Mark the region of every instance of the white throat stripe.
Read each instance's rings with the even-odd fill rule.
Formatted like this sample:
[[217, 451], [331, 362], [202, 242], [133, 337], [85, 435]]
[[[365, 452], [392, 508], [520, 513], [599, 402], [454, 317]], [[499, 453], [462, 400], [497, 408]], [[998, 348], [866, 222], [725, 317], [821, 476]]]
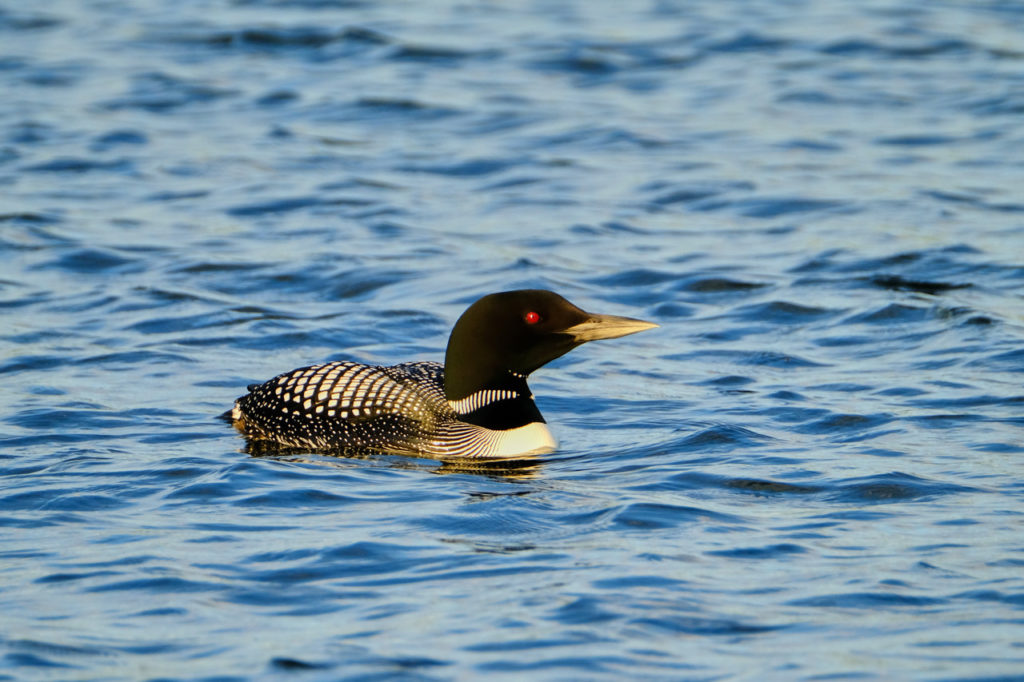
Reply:
[[485, 389], [474, 393], [462, 399], [454, 401], [448, 401], [454, 411], [459, 414], [467, 414], [498, 401], [519, 397], [521, 395], [513, 390], [493, 389]]

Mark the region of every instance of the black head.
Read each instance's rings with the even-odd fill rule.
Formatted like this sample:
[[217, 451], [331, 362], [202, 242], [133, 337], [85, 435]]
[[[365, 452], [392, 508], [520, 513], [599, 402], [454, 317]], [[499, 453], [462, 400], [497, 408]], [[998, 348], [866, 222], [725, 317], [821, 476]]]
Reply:
[[487, 295], [473, 303], [458, 320], [449, 339], [445, 361], [445, 389], [448, 400], [462, 399], [476, 391], [501, 385], [511, 376], [518, 375], [522, 378], [587, 341], [627, 335], [658, 326], [651, 323], [624, 317], [591, 314], [582, 310], [557, 294], [544, 290], [518, 290]]

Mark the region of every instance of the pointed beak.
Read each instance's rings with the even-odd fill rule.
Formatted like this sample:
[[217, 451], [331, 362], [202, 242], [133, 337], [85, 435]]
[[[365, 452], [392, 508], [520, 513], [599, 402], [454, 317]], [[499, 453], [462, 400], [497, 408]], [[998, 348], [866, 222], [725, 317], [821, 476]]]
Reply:
[[589, 314], [590, 318], [567, 329], [563, 332], [569, 335], [578, 343], [582, 343], [594, 340], [617, 338], [658, 327], [657, 324], [632, 318], [610, 315]]

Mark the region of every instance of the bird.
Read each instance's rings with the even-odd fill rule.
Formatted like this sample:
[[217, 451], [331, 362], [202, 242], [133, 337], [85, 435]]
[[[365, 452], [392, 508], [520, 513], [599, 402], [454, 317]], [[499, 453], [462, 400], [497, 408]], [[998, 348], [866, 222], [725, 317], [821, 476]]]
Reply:
[[287, 371], [261, 384], [251, 384], [222, 417], [251, 441], [260, 445], [330, 452], [362, 450], [446, 460], [494, 460], [524, 458], [551, 453], [558, 447], [526, 381], [531, 373], [580, 345], [593, 340], [618, 338], [660, 326], [654, 323], [622, 316], [588, 313], [551, 290], [525, 289], [488, 294], [472, 303], [458, 319], [449, 336], [444, 362], [418, 361], [382, 367], [338, 360]]

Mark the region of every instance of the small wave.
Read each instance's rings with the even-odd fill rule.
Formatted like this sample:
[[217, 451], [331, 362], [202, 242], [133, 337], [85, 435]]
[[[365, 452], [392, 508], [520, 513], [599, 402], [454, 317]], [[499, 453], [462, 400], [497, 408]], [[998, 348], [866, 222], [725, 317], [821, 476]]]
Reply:
[[[951, 414], [939, 415], [945, 417], [951, 417], [963, 419], [984, 420], [985, 417], [978, 408], [982, 408], [1001, 405], [1012, 407], [1024, 404], [1024, 395], [1006, 396], [982, 394], [973, 396], [957, 398], [950, 397], [938, 398], [921, 398], [908, 401], [909, 404], [919, 407], [929, 409], [953, 411], [972, 410], [971, 412], [962, 412]], [[924, 395], [923, 391], [907, 395]], [[922, 415], [922, 418], [929, 418], [937, 415]]]
[[874, 143], [885, 146], [908, 147], [919, 147], [948, 145], [960, 141], [954, 137], [938, 135], [919, 134], [917, 135], [903, 135], [877, 138]]
[[511, 159], [471, 159], [452, 163], [434, 164], [420, 164], [403, 166], [400, 170], [415, 173], [427, 173], [460, 178], [486, 176], [502, 172], [525, 162], [521, 160]]
[[300, 660], [295, 658], [275, 657], [269, 663], [270, 668], [284, 672], [304, 671], [313, 670], [329, 670], [335, 666], [329, 663], [318, 663]]
[[[0, 223], [25, 224], [52, 224], [62, 222], [61, 217], [55, 214], [50, 214], [42, 212], [30, 211], [22, 211], [24, 212], [0, 213]], [[16, 244], [4, 242], [5, 247], [15, 248]]]
[[218, 87], [200, 80], [178, 78], [161, 72], [154, 72], [136, 76], [133, 80], [131, 92], [126, 95], [108, 100], [101, 105], [106, 109], [112, 111], [138, 109], [156, 113], [166, 113], [192, 105], [211, 102], [240, 95], [242, 91], [232, 88]]
[[166, 494], [165, 498], [171, 500], [181, 499], [193, 502], [199, 502], [206, 501], [215, 503], [225, 498], [233, 498], [239, 494], [240, 490], [236, 484], [229, 482], [204, 482], [184, 486]]
[[673, 449], [677, 448], [682, 451], [696, 450], [701, 451], [711, 448], [749, 446], [762, 443], [770, 438], [747, 428], [733, 425], [720, 424], [709, 427], [688, 435], [673, 443]]
[[115, 148], [127, 145], [132, 146], [146, 145], [150, 140], [147, 135], [141, 131], [130, 129], [121, 129], [111, 131], [98, 136], [91, 142], [90, 149], [95, 152], [105, 152]]
[[985, 367], [1002, 371], [1013, 372], [1024, 372], [1024, 349], [1016, 349], [991, 354], [968, 362], [969, 366]]
[[272, 200], [237, 206], [227, 209], [226, 214], [237, 217], [262, 216], [268, 214], [272, 215], [322, 205], [323, 201], [319, 197], [307, 196]]
[[695, 278], [686, 278], [678, 289], [682, 291], [703, 294], [723, 294], [744, 293], [764, 288], [770, 285], [762, 282], [740, 280], [731, 278], [699, 276]]
[[709, 198], [720, 194], [721, 190], [710, 188], [702, 188], [697, 187], [685, 189], [676, 189], [661, 195], [651, 201], [658, 206], [667, 206], [680, 203], [689, 203]]
[[387, 97], [377, 96], [375, 97], [361, 97], [354, 102], [353, 107], [359, 119], [370, 115], [376, 119], [383, 117], [389, 117], [414, 119], [420, 121], [432, 121], [457, 115], [462, 112], [453, 106], [436, 103], [431, 103], [411, 98]]
[[59, 367], [68, 364], [68, 360], [65, 356], [59, 355], [24, 355], [0, 362], [0, 374], [13, 373], [19, 373], [29, 371], [40, 371]]
[[[601, 673], [606, 674], [632, 667], [630, 659], [622, 656], [598, 655], [589, 655], [585, 656], [570, 656], [546, 657], [535, 660], [524, 660], [520, 658], [490, 661], [476, 666], [479, 670], [496, 673], [513, 673], [522, 674], [526, 673], [539, 674], [543, 671], [554, 671], [571, 670], [590, 675]], [[533, 640], [531, 648], [543, 648], [547, 646], [563, 646], [570, 643], [558, 640]]]
[[493, 58], [498, 54], [492, 50], [479, 52], [441, 45], [434, 45], [410, 43], [399, 43], [394, 46], [388, 55], [390, 59], [402, 61], [431, 62], [455, 62], [476, 57], [484, 57]]
[[924, 59], [952, 54], [963, 55], [978, 51], [977, 45], [957, 39], [938, 39], [928, 42], [896, 44], [862, 39], [848, 39], [825, 44], [820, 49], [822, 53], [838, 56], [879, 57], [891, 59]]
[[285, 507], [291, 510], [297, 510], [320, 507], [327, 507], [332, 509], [356, 501], [355, 498], [317, 489], [291, 489], [291, 490], [263, 493], [235, 500], [233, 504], [250, 507], [267, 508]]
[[999, 590], [989, 589], [978, 589], [956, 594], [954, 598], [961, 599], [965, 599], [984, 602], [1006, 604], [1018, 609], [1024, 606], [1024, 592], [1004, 592]]
[[858, 592], [815, 596], [791, 601], [790, 605], [806, 607], [853, 609], [883, 609], [933, 607], [947, 604], [948, 600], [940, 598], [908, 595], [884, 592]]
[[818, 307], [807, 306], [785, 301], [770, 301], [765, 303], [754, 304], [737, 308], [729, 312], [730, 317], [752, 321], [762, 321], [777, 324], [790, 325], [804, 323], [836, 315], [839, 311]]
[[131, 501], [123, 496], [114, 496], [91, 492], [87, 490], [59, 489], [36, 490], [0, 497], [0, 510], [24, 510], [54, 512], [85, 512], [106, 511], [120, 509], [130, 505]]
[[893, 472], [868, 477], [838, 481], [834, 484], [835, 490], [829, 497], [845, 503], [872, 504], [883, 504], [930, 499], [943, 496], [977, 491], [976, 489], [957, 484], [935, 481], [899, 472]]
[[773, 53], [789, 46], [793, 43], [787, 39], [750, 31], [743, 31], [734, 36], [722, 39], [712, 39], [701, 43], [701, 49], [711, 52], [732, 53], [762, 52]]
[[549, 72], [563, 72], [583, 77], [609, 76], [625, 68], [629, 68], [636, 63], [625, 51], [614, 46], [601, 46], [586, 44], [575, 44], [560, 48], [549, 48], [545, 56], [534, 58], [529, 65], [535, 70]]
[[292, 8], [318, 11], [327, 10], [344, 10], [361, 8], [375, 4], [369, 0], [234, 0], [233, 5], [244, 7], [267, 8]]
[[85, 403], [69, 403], [42, 407], [32, 407], [5, 418], [6, 422], [21, 428], [59, 433], [71, 431], [77, 429], [100, 432], [136, 425], [136, 417], [114, 410], [109, 410], [97, 405]]
[[640, 618], [633, 620], [631, 624], [654, 630], [666, 631], [682, 635], [723, 636], [734, 636], [768, 632], [779, 629], [779, 626], [762, 625], [732, 619], [689, 616], [666, 616], [651, 618]]
[[934, 295], [953, 290], [971, 287], [971, 283], [951, 283], [936, 281], [912, 280], [896, 275], [875, 275], [870, 279], [871, 283], [882, 288], [900, 291], [910, 291]]
[[349, 27], [338, 29], [310, 25], [247, 27], [232, 29], [213, 28], [199, 23], [170, 25], [152, 29], [146, 33], [145, 39], [153, 43], [177, 44], [193, 46], [197, 45], [218, 49], [235, 49], [259, 51], [288, 51], [306, 49], [319, 49], [334, 45], [343, 44], [349, 47], [390, 45], [395, 41], [382, 33], [364, 27]]
[[963, 206], [965, 205], [979, 209], [1001, 213], [1019, 213], [1024, 212], [1024, 203], [1014, 202], [994, 202], [984, 200], [982, 196], [972, 193], [937, 190], [925, 190], [920, 193], [927, 197], [951, 204]]
[[129, 174], [135, 172], [134, 163], [127, 159], [103, 160], [73, 157], [59, 157], [49, 161], [27, 166], [23, 169], [30, 172], [47, 173], [66, 173], [81, 174], [95, 172], [110, 172], [120, 174]]
[[90, 587], [85, 591], [98, 593], [113, 592], [139, 592], [147, 594], [182, 594], [204, 592], [218, 592], [222, 590], [222, 586], [216, 583], [191, 580], [173, 576], [161, 576], [150, 578], [123, 580]]
[[861, 324], [886, 325], [896, 323], [906, 324], [926, 321], [932, 318], [932, 312], [929, 308], [896, 303], [889, 303], [873, 310], [852, 315], [845, 322], [849, 324]]
[[603, 607], [603, 600], [592, 597], [581, 597], [557, 608], [549, 618], [566, 625], [577, 625], [603, 623], [619, 619], [620, 615], [608, 610]]
[[62, 572], [53, 573], [37, 578], [34, 582], [38, 584], [63, 583], [76, 582], [82, 580], [88, 580], [96, 578], [104, 578], [109, 576], [118, 575], [118, 571], [100, 570], [98, 571], [91, 571], [74, 573]]
[[43, 31], [52, 29], [62, 26], [65, 22], [58, 17], [42, 13], [14, 12], [4, 9], [0, 9], [0, 31]]
[[763, 197], [716, 202], [708, 202], [700, 205], [697, 210], [708, 211], [725, 209], [732, 210], [745, 217], [765, 219], [772, 219], [790, 215], [817, 212], [836, 211], [851, 212], [856, 210], [854, 206], [847, 202], [836, 200], [823, 200], [794, 197]]
[[350, 207], [364, 207], [376, 204], [375, 200], [359, 197], [342, 197], [300, 196], [275, 199], [231, 207], [226, 210], [227, 214], [236, 217], [273, 217], [280, 214], [307, 209], [322, 207], [329, 208], [345, 206]]
[[719, 484], [725, 487], [758, 494], [812, 494], [821, 492], [826, 489], [821, 486], [817, 486], [801, 484], [794, 484], [781, 481], [754, 479], [732, 478], [721, 478]]
[[756, 547], [739, 547], [726, 550], [711, 551], [706, 553], [711, 556], [739, 559], [763, 560], [768, 559], [785, 559], [795, 554], [805, 554], [808, 550], [804, 547], [790, 543], [781, 543], [772, 545]]
[[665, 360], [674, 360], [704, 362], [712, 359], [720, 364], [716, 366], [722, 372], [722, 364], [763, 366], [785, 369], [798, 369], [829, 366], [826, 364], [813, 361], [802, 357], [774, 351], [754, 350], [707, 350], [665, 356]]
[[141, 270], [144, 266], [142, 257], [134, 256], [128, 256], [119, 251], [86, 247], [72, 249], [58, 258], [40, 263], [36, 268], [43, 270], [61, 270], [81, 274], [105, 274], [115, 272], [129, 272]]
[[[616, 149], [657, 149], [668, 145], [664, 140], [632, 130], [614, 126], [604, 125], [585, 126], [584, 125], [562, 132], [534, 137], [529, 140], [527, 148], [543, 152], [562, 147], [566, 147], [578, 151], [583, 149], [605, 152]], [[657, 207], [657, 204], [650, 204], [649, 208]]]
[[604, 287], [623, 287], [630, 288], [634, 287], [655, 285], [678, 280], [681, 276], [676, 273], [645, 268], [617, 272], [613, 274], [590, 279], [588, 283]]
[[890, 424], [896, 420], [893, 415], [882, 413], [869, 415], [845, 413], [830, 413], [795, 428], [799, 432], [825, 435], [842, 442], [858, 441], [883, 435], [890, 431], [877, 431], [882, 427]]
[[739, 524], [741, 519], [730, 515], [695, 507], [655, 503], [638, 502], [627, 505], [613, 517], [614, 524], [623, 528], [648, 530], [677, 527], [683, 524], [702, 524], [706, 523]]

